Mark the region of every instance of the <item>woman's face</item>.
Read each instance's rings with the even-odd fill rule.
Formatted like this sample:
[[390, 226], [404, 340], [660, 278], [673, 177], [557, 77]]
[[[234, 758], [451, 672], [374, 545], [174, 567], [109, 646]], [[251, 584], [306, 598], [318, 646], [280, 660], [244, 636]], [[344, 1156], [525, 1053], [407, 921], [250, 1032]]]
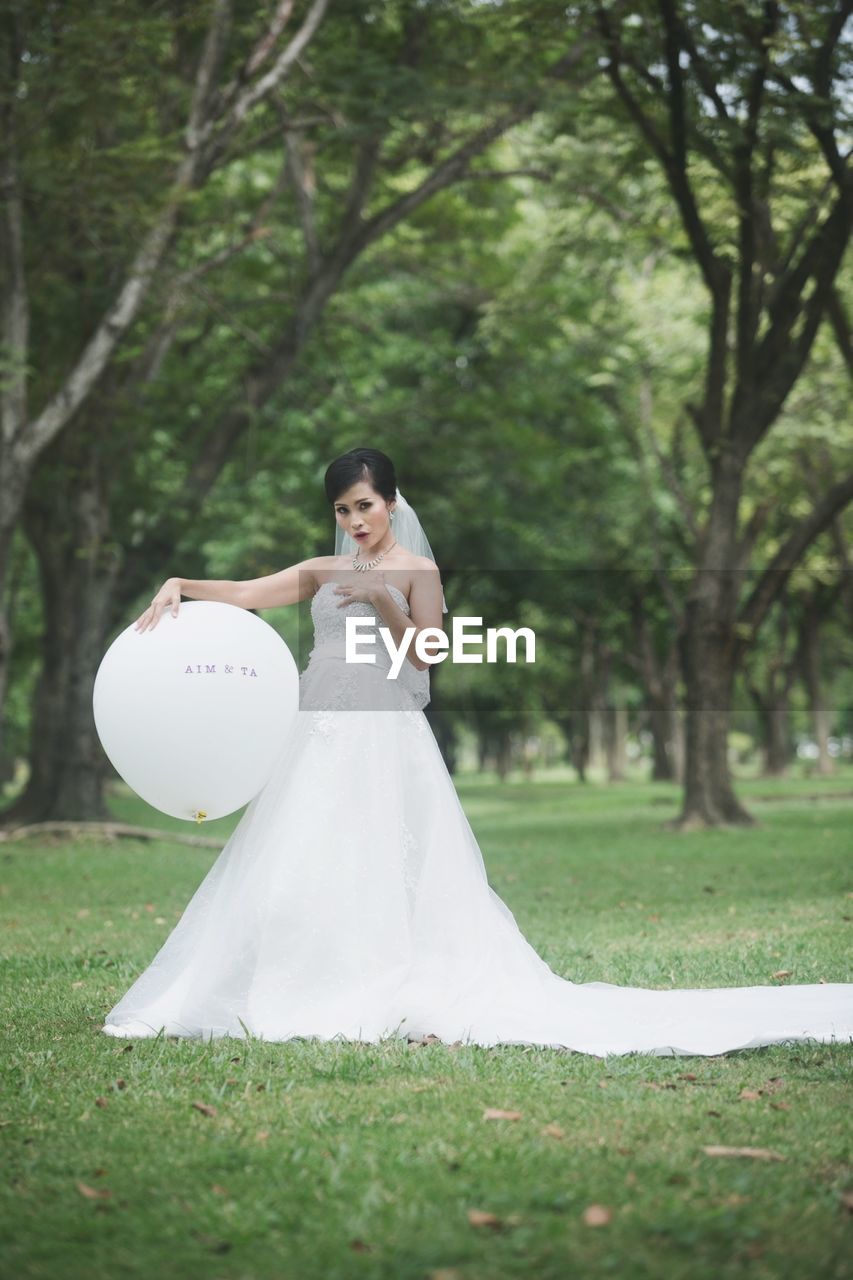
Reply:
[[334, 505], [337, 524], [362, 548], [369, 550], [380, 546], [388, 531], [390, 522], [390, 504], [365, 481], [360, 481], [339, 496]]

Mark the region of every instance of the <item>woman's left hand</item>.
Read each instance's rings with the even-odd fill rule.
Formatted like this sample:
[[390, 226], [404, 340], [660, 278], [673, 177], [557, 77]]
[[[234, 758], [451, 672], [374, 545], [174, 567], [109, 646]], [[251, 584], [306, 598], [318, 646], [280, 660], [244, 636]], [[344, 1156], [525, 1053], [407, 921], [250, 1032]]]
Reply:
[[335, 594], [345, 596], [337, 605], [338, 609], [354, 602], [375, 603], [377, 591], [384, 586], [384, 574], [380, 572], [371, 573], [372, 582], [363, 586], [354, 584], [338, 585], [333, 588]]

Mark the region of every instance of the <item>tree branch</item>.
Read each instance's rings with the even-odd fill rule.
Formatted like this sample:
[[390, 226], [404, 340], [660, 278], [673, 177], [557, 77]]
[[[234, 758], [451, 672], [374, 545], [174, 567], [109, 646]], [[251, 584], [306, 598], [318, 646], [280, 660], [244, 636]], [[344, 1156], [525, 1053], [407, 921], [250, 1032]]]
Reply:
[[[323, 258], [318, 271], [310, 279], [289, 323], [267, 358], [255, 360], [245, 374], [242, 394], [237, 402], [225, 408], [194, 452], [182, 489], [182, 497], [129, 554], [128, 566], [115, 600], [116, 616], [134, 599], [148, 577], [152, 563], [165, 563], [175, 546], [179, 522], [198, 510], [249, 422], [259, 412], [289, 374], [325, 306], [348, 268], [362, 252], [388, 233], [435, 194], [466, 176], [471, 160], [516, 123], [534, 114], [540, 99], [533, 97], [469, 136], [413, 190], [392, 201], [365, 222], [361, 216], [377, 158], [378, 141], [374, 136], [363, 143], [354, 171], [335, 247]], [[549, 76], [563, 76], [579, 66], [592, 40], [582, 36], [549, 71]]]
[[313, 164], [313, 155], [305, 145], [304, 140], [300, 134], [287, 129], [284, 134], [288, 169], [296, 194], [309, 272], [313, 275], [317, 271], [320, 260], [320, 252], [315, 213], [315, 203], [316, 185]]
[[267, 59], [284, 28], [291, 17], [294, 5], [294, 0], [280, 0], [266, 33], [257, 43], [245, 64], [244, 79], [248, 79], [256, 73]]
[[763, 573], [739, 612], [737, 628], [739, 635], [736, 658], [745, 647], [754, 640], [770, 608], [783, 591], [792, 571], [798, 564], [809, 547], [832, 523], [837, 516], [853, 499], [853, 472], [834, 485], [817, 501], [809, 514], [797, 521]]
[[111, 840], [121, 837], [140, 840], [174, 843], [204, 848], [221, 848], [224, 842], [220, 838], [186, 834], [155, 828], [145, 828], [116, 822], [46, 821], [17, 826], [8, 830], [0, 829], [0, 842], [12, 842], [27, 838], [57, 835], [72, 837], [79, 835], [100, 837]]
[[270, 70], [253, 84], [249, 85], [240, 94], [230, 85], [222, 97], [230, 104], [221, 123], [214, 119], [210, 121], [205, 142], [209, 146], [208, 163], [211, 167], [217, 162], [233, 135], [245, 120], [253, 108], [270, 95], [286, 78], [316, 33], [328, 7], [329, 0], [314, 0], [300, 28], [278, 57]]
[[[832, 289], [849, 239], [853, 205], [849, 193], [842, 193], [781, 287], [772, 313], [770, 327], [754, 351], [754, 385], [763, 389], [761, 394], [744, 395], [737, 409], [739, 421], [737, 430], [747, 454], [755, 447], [778, 414], [807, 359], [818, 327], [829, 302]], [[806, 300], [801, 300], [809, 278], [813, 279], [813, 288]]]
[[227, 0], [216, 0], [197, 73], [185, 135], [186, 153], [180, 162], [164, 207], [146, 236], [130, 267], [124, 284], [58, 392], [18, 440], [19, 464], [31, 466], [36, 458], [65, 426], [98, 382], [114, 350], [136, 317], [174, 235], [181, 202], [193, 184], [200, 158], [199, 144], [205, 107], [209, 98], [216, 66], [222, 50], [223, 32], [229, 17]]
[[853, 343], [849, 321], [840, 294], [835, 286], [829, 292], [826, 310], [836, 340], [836, 344], [849, 373], [853, 377]]
[[738, 541], [735, 556], [736, 563], [735, 567], [740, 571], [747, 569], [757, 540], [767, 523], [769, 517], [775, 506], [774, 500], [767, 499], [757, 504], [749, 518]]
[[3, 269], [2, 322], [2, 340], [8, 366], [0, 371], [2, 440], [5, 445], [12, 445], [27, 421], [27, 401], [30, 313], [23, 244], [23, 202], [19, 169], [16, 102], [23, 42], [18, 13], [13, 11], [7, 18], [8, 41], [2, 51], [8, 58], [8, 77], [0, 111], [0, 138], [4, 159], [0, 168], [0, 193], [5, 211], [5, 235], [1, 237]]
[[778, 9], [773, 0], [764, 0], [756, 63], [748, 79], [746, 95], [746, 120], [733, 147], [734, 159], [734, 189], [737, 205], [739, 253], [738, 294], [735, 323], [735, 386], [732, 403], [736, 402], [753, 376], [752, 356], [759, 319], [760, 277], [754, 270], [756, 259], [756, 214], [753, 184], [753, 163], [758, 137], [760, 115], [765, 86], [769, 55], [769, 43], [778, 25]]

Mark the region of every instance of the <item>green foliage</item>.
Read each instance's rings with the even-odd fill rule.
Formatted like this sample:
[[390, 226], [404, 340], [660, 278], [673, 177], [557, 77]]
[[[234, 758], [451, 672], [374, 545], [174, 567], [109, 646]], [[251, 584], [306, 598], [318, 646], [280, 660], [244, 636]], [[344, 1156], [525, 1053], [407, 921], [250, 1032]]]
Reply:
[[[108, 531], [102, 552], [122, 555], [139, 583], [140, 608], [164, 576], [253, 577], [332, 549], [333, 525], [320, 484], [330, 458], [357, 444], [375, 444], [396, 459], [401, 488], [417, 507], [443, 570], [452, 609], [479, 607], [489, 625], [528, 613], [561, 638], [559, 661], [521, 690], [509, 675], [490, 694], [500, 719], [544, 697], [565, 702], [580, 678], [580, 632], [567, 621], [584, 611], [582, 575], [662, 568], [674, 577], [695, 562], [695, 531], [707, 514], [709, 475], [685, 406], [702, 396], [707, 301], [671, 194], [646, 146], [606, 84], [598, 35], [584, 55], [582, 85], [547, 72], [594, 24], [591, 4], [371, 3], [332, 4], [316, 39], [276, 100], [258, 107], [207, 183], [184, 201], [170, 258], [96, 395], [69, 427], [80, 449], [48, 451], [32, 486], [42, 503], [75, 487], [95, 456], [104, 478]], [[25, 25], [27, 53], [19, 102], [34, 359], [30, 395], [34, 413], [58, 389], [115, 292], [169, 189], [210, 7], [85, 4], [75, 2], [33, 10]], [[283, 155], [282, 122], [293, 124], [308, 174], [320, 263], [336, 253], [358, 157], [375, 148], [375, 165], [361, 223], [416, 187], [464, 138], [533, 94], [541, 108], [475, 159], [466, 178], [439, 192], [352, 262], [291, 365], [285, 362], [264, 403], [252, 409], [248, 392], [273, 352], [289, 349], [312, 277], [300, 203]], [[792, 514], [809, 508], [803, 458], [811, 460], [816, 492], [851, 467], [845, 370], [827, 325], [777, 427], [761, 444], [744, 495], [744, 519], [774, 495], [780, 499], [757, 544], [757, 561], [768, 562]], [[786, 91], [776, 77], [760, 143], [774, 149], [767, 190], [781, 233], [794, 234], [806, 212], [821, 209], [818, 144], [803, 123], [804, 95]], [[705, 0], [689, 12], [701, 53], [737, 111], [754, 65], [755, 5]], [[690, 170], [716, 246], [735, 248], [734, 201], [697, 138], [730, 153], [742, 124], [725, 128], [689, 76]], [[627, 16], [622, 33], [656, 123], [666, 124], [651, 76], [660, 76], [660, 8], [649, 0]], [[21, 744], [34, 671], [29, 650], [39, 614], [36, 578], [29, 569], [20, 601], [21, 660], [13, 671], [11, 723]], [[809, 52], [802, 33], [819, 30], [828, 7], [792, 5], [770, 51], [780, 74], [798, 75]], [[235, 76], [268, 15], [267, 5], [236, 4], [222, 77]], [[193, 506], [192, 477], [209, 456], [218, 423], [236, 414], [233, 447], [200, 511]], [[625, 593], [608, 589], [601, 638], [630, 656], [634, 636]], [[808, 556], [835, 566], [833, 534], [828, 531]], [[673, 619], [657, 597], [653, 621], [663, 645]], [[617, 674], [630, 699], [643, 696], [627, 663]], [[469, 570], [485, 578], [507, 574], [473, 594]], [[112, 627], [125, 626], [132, 608], [124, 601]], [[849, 513], [837, 526], [849, 541]]]

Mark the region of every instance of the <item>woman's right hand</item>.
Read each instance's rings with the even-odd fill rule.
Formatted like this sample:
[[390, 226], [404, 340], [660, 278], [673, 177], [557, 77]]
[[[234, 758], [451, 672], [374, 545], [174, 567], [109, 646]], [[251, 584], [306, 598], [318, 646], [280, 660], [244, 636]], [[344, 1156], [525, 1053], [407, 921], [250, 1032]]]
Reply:
[[140, 616], [134, 625], [137, 632], [143, 632], [156, 626], [165, 608], [171, 607], [172, 617], [177, 617], [181, 598], [180, 579], [173, 576], [166, 581], [152, 600], [151, 604]]

